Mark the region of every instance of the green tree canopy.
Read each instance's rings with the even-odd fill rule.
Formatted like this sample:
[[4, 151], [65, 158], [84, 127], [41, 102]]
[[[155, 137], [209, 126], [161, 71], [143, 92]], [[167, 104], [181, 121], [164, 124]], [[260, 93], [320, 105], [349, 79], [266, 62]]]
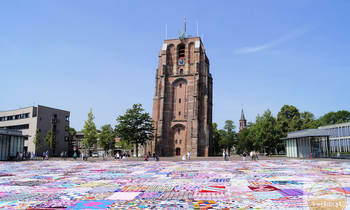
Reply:
[[129, 150], [132, 149], [132, 144], [131, 144], [125, 140], [123, 140], [121, 139], [120, 141], [115, 144], [117, 146], [121, 148], [121, 149], [125, 149]]
[[241, 153], [246, 152], [248, 153], [253, 150], [259, 150], [259, 148], [255, 148], [254, 145], [254, 140], [253, 135], [250, 134], [251, 130], [252, 129], [250, 129], [252, 125], [251, 123], [247, 125], [247, 127], [242, 129], [238, 134], [238, 141], [236, 153], [239, 154], [243, 154]]
[[319, 127], [320, 125], [320, 124], [319, 120], [315, 119], [314, 114], [313, 114], [310, 112], [304, 111], [306, 112], [302, 112], [300, 115], [302, 123], [301, 129], [303, 130], [304, 129], [314, 129]]
[[39, 131], [39, 129], [36, 129], [36, 131], [35, 135], [33, 139], [33, 142], [35, 146], [36, 150], [40, 148], [41, 144], [41, 139]]
[[75, 136], [77, 132], [74, 128], [70, 127], [69, 128], [69, 132], [70, 140], [72, 140], [74, 136]]
[[99, 135], [99, 140], [98, 142], [99, 146], [103, 148], [105, 152], [108, 152], [108, 150], [113, 149], [115, 144], [115, 134], [113, 129], [111, 125], [109, 124], [105, 125], [104, 124], [101, 128], [101, 132]]
[[215, 123], [212, 123], [212, 137], [213, 147], [213, 151], [214, 155], [216, 155], [220, 153], [220, 149], [219, 144], [220, 138], [221, 140], [220, 134], [219, 132], [217, 123], [213, 122]]
[[117, 124], [115, 127], [116, 135], [122, 139], [128, 142], [128, 143], [135, 144], [136, 148], [136, 154], [138, 157], [138, 147], [140, 143], [142, 145], [148, 141], [152, 140], [153, 136], [153, 129], [152, 120], [149, 113], [145, 112], [141, 104], [134, 104], [132, 108], [127, 110], [124, 115], [120, 115], [117, 119]]
[[235, 130], [235, 126], [232, 120], [226, 120], [225, 122], [224, 129], [219, 131], [220, 138], [219, 142], [219, 146], [223, 149], [226, 149], [230, 151], [232, 147], [237, 145], [237, 136]]
[[284, 105], [281, 109], [277, 116], [277, 120], [281, 129], [283, 133], [283, 135], [286, 135], [287, 133], [288, 132], [300, 130], [302, 126], [302, 120], [301, 120], [299, 111], [295, 106], [291, 105]]
[[277, 150], [283, 145], [280, 139], [281, 138], [281, 134], [277, 121], [272, 114], [270, 110], [266, 110], [262, 116], [257, 116], [256, 121], [256, 123], [252, 126], [252, 130], [251, 134], [253, 135], [252, 137], [255, 141], [254, 148], [260, 148], [264, 150], [269, 154], [273, 153], [277, 148]]
[[45, 136], [44, 139], [44, 140], [50, 149], [51, 150], [55, 149], [54, 148], [55, 143], [56, 139], [56, 136], [54, 135], [53, 134], [50, 129]]
[[95, 117], [94, 116], [92, 112], [92, 109], [90, 109], [90, 111], [88, 114], [88, 118], [84, 123], [83, 134], [84, 132], [84, 137], [82, 141], [82, 143], [85, 149], [88, 149], [90, 152], [90, 148], [96, 143], [97, 143], [98, 132], [95, 125], [94, 121], [93, 121]]
[[341, 110], [336, 112], [331, 112], [327, 113], [321, 117], [319, 119], [321, 125], [328, 125], [335, 124], [339, 123], [350, 122], [350, 112], [345, 110]]

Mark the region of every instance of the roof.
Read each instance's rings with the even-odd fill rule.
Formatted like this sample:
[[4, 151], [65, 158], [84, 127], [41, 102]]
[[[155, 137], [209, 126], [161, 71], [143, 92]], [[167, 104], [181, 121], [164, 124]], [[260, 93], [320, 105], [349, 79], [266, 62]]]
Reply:
[[328, 133], [328, 131], [324, 129], [305, 129], [307, 130], [302, 130], [293, 132], [289, 132], [286, 138], [281, 138], [282, 140], [291, 139], [306, 137], [314, 137], [331, 136]]
[[29, 106], [27, 107], [21, 107], [16, 109], [4, 110], [0, 110], [0, 114], [2, 112], [9, 112], [13, 111], [22, 110], [30, 108], [34, 108], [36, 106]]
[[20, 136], [25, 137], [23, 134], [22, 136], [22, 132], [17, 130], [7, 129], [0, 128], [0, 134], [3, 135], [16, 136]]
[[[183, 38], [186, 39], [197, 39], [201, 40], [200, 36], [196, 36], [186, 35], [188, 36]], [[179, 38], [173, 38], [171, 39], [166, 39], [163, 41], [170, 41], [175, 40], [179, 40]]]
[[0, 114], [2, 112], [6, 113], [4, 112], [10, 112], [15, 111], [22, 110], [30, 108], [36, 108], [41, 107], [45, 108], [52, 109], [60, 111], [71, 112], [66, 110], [50, 107], [41, 105], [36, 105], [38, 106], [33, 106], [23, 107], [15, 109], [7, 110], [0, 110]]

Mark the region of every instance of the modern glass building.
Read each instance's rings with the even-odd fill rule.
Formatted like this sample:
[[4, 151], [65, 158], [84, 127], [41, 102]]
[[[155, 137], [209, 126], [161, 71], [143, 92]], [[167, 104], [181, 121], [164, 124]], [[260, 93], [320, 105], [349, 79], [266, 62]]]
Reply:
[[0, 160], [8, 160], [15, 159], [17, 158], [21, 152], [23, 155], [24, 150], [24, 146], [25, 136], [23, 136], [21, 131], [12, 130], [8, 129], [1, 129], [0, 127]]
[[282, 138], [282, 140], [285, 140], [286, 155], [287, 157], [302, 158], [311, 158], [330, 157], [330, 152], [329, 135], [327, 130], [323, 129], [309, 129], [288, 133], [287, 138]]
[[327, 130], [327, 131], [330, 137], [330, 149], [332, 153], [336, 153], [340, 152], [342, 154], [347, 154], [347, 152], [350, 156], [350, 122], [346, 123], [344, 123], [332, 125], [322, 126], [318, 128], [321, 129]]
[[302, 158], [315, 157], [329, 157], [346, 158], [350, 158], [350, 122], [344, 123], [336, 124], [332, 125], [322, 126], [317, 129], [311, 129], [298, 131], [294, 132], [290, 132], [286, 138], [282, 138], [285, 142], [287, 157], [298, 157]]

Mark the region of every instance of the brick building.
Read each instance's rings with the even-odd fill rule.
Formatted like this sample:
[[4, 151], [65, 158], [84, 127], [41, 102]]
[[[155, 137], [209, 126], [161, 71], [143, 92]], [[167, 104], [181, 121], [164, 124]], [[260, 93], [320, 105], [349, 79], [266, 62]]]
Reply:
[[191, 152], [192, 156], [207, 156], [212, 154], [211, 136], [212, 134], [212, 77], [209, 71], [209, 62], [202, 42], [200, 37], [188, 37], [184, 34], [178, 39], [173, 39], [165, 40], [159, 54], [159, 66], [156, 72], [155, 85], [155, 91], [152, 116], [155, 129], [153, 142], [148, 146], [148, 151], [157, 153], [163, 156], [178, 156]]

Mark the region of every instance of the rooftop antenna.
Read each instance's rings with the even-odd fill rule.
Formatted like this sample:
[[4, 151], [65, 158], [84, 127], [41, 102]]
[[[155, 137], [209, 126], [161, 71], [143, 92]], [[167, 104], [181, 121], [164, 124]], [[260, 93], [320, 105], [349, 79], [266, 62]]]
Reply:
[[196, 23], [196, 36], [198, 37], [199, 36], [198, 33], [198, 20]]
[[186, 34], [186, 16], [184, 16], [184, 34]]
[[168, 38], [168, 32], [167, 23], [165, 29], [166, 27], [166, 32], [165, 30], [166, 34], [166, 41]]

